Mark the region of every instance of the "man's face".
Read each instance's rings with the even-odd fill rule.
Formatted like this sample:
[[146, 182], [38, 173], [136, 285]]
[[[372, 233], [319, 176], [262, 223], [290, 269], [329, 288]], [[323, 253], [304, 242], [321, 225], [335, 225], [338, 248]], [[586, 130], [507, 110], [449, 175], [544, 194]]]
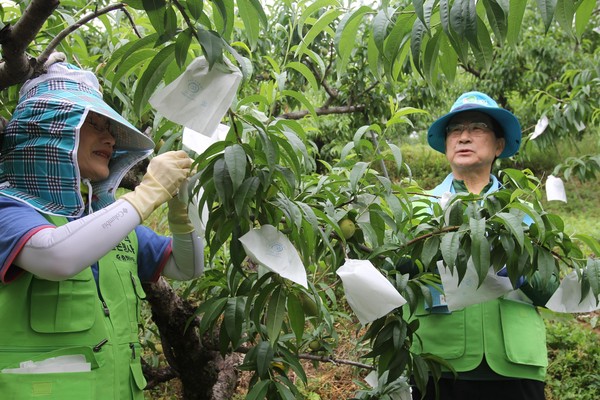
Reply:
[[86, 178], [93, 182], [105, 179], [109, 176], [109, 162], [112, 156], [115, 143], [115, 139], [110, 132], [110, 121], [105, 117], [90, 112], [80, 130], [79, 146], [77, 156], [79, 168], [82, 178]]
[[454, 116], [447, 125], [446, 140], [446, 156], [451, 166], [453, 172], [479, 172], [489, 174], [494, 159], [501, 154], [505, 146], [505, 142], [503, 138], [497, 138], [493, 130], [492, 119], [486, 114], [475, 111], [465, 111]]

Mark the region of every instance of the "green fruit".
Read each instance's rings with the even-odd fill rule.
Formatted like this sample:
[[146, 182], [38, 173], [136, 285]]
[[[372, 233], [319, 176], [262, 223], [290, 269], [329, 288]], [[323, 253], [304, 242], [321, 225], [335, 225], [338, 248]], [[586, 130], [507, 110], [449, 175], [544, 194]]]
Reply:
[[350, 219], [349, 218], [345, 218], [340, 221], [339, 225], [342, 231], [343, 235], [346, 240], [349, 239], [355, 234], [356, 230], [356, 226], [354, 222]]
[[314, 351], [316, 351], [320, 349], [321, 347], [321, 342], [317, 339], [313, 340], [309, 343], [309, 348]]
[[319, 315], [318, 314], [318, 308], [316, 303], [310, 296], [303, 292], [302, 291], [299, 295], [299, 299], [302, 306], [302, 308], [305, 314], [306, 315], [310, 317]]

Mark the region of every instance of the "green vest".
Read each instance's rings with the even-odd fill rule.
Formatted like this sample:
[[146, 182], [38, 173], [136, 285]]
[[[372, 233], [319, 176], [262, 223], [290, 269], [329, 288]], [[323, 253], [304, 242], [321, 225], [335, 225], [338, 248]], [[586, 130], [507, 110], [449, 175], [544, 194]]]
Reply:
[[[93, 369], [89, 372], [26, 374], [0, 373], [0, 395], [1, 399], [70, 400], [101, 399], [125, 400], [129, 399], [144, 400], [143, 389], [147, 384], [141, 369], [138, 323], [141, 301], [145, 296], [137, 272], [137, 237], [133, 231], [121, 243], [99, 260], [99, 279], [97, 285], [90, 267], [65, 281], [48, 281], [27, 273], [8, 285], [0, 286], [0, 370], [7, 368], [18, 368], [20, 362], [29, 360], [38, 361], [62, 355], [83, 354]], [[67, 222], [64, 217], [45, 217], [56, 225], [61, 225]]]
[[[484, 356], [491, 369], [497, 374], [511, 378], [544, 381], [548, 364], [546, 342], [545, 325], [536, 308], [528, 304], [505, 299], [496, 299], [483, 303], [469, 306], [451, 313], [431, 313], [425, 309], [423, 301], [411, 319], [417, 318], [419, 322], [417, 337], [410, 349], [416, 353], [431, 353], [444, 359], [458, 372], [472, 371], [478, 367]], [[453, 175], [449, 174], [444, 182], [428, 193], [441, 197], [444, 192], [452, 192]], [[491, 186], [486, 188], [486, 193], [490, 193], [500, 188], [496, 177], [491, 176]]]
[[543, 320], [534, 307], [528, 304], [504, 299], [497, 299], [483, 303], [469, 306], [461, 310], [448, 314], [427, 312], [421, 304], [415, 315], [419, 321], [418, 338], [413, 342], [412, 351], [418, 353], [430, 353], [443, 358], [458, 372], [471, 371], [479, 365], [484, 355], [492, 370], [505, 377], [530, 379], [544, 381], [548, 363], [545, 336], [545, 326]]

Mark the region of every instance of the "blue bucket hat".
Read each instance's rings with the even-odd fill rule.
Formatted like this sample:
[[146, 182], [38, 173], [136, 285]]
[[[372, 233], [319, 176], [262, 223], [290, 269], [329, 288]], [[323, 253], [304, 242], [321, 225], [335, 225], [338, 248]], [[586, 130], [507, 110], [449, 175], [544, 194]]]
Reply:
[[496, 121], [502, 130], [501, 134], [505, 141], [505, 148], [498, 158], [506, 158], [512, 156], [518, 151], [521, 141], [521, 129], [520, 124], [515, 115], [508, 111], [499, 107], [497, 103], [487, 95], [476, 91], [463, 93], [455, 102], [451, 108], [450, 112], [436, 120], [429, 128], [427, 137], [429, 145], [434, 149], [445, 154], [445, 148], [446, 128], [449, 121], [456, 115], [465, 111], [476, 111], [484, 113], [488, 115]]

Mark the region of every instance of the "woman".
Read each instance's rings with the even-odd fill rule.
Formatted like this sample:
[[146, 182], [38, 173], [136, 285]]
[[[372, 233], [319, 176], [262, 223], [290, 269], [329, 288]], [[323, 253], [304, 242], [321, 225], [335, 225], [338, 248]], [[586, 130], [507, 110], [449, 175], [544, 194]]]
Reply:
[[[140, 281], [156, 281], [161, 274], [174, 279], [194, 279], [203, 271], [203, 244], [188, 219], [186, 206], [173, 197], [188, 174], [192, 162], [184, 151], [168, 152], [153, 158], [139, 186], [115, 201], [115, 192], [124, 174], [136, 163], [150, 154], [155, 144], [103, 102], [96, 76], [69, 64], [60, 63], [50, 66], [48, 73], [24, 83], [18, 105], [3, 135], [0, 154], [0, 320], [0, 386], [6, 398], [91, 399], [142, 399], [146, 382], [141, 372], [138, 326], [140, 303], [145, 296]], [[169, 204], [168, 218], [173, 238], [160, 236], [141, 224], [160, 204]], [[76, 366], [60, 366], [72, 372], [22, 373], [30, 363], [48, 360], [73, 361], [60, 356], [75, 356]]]

